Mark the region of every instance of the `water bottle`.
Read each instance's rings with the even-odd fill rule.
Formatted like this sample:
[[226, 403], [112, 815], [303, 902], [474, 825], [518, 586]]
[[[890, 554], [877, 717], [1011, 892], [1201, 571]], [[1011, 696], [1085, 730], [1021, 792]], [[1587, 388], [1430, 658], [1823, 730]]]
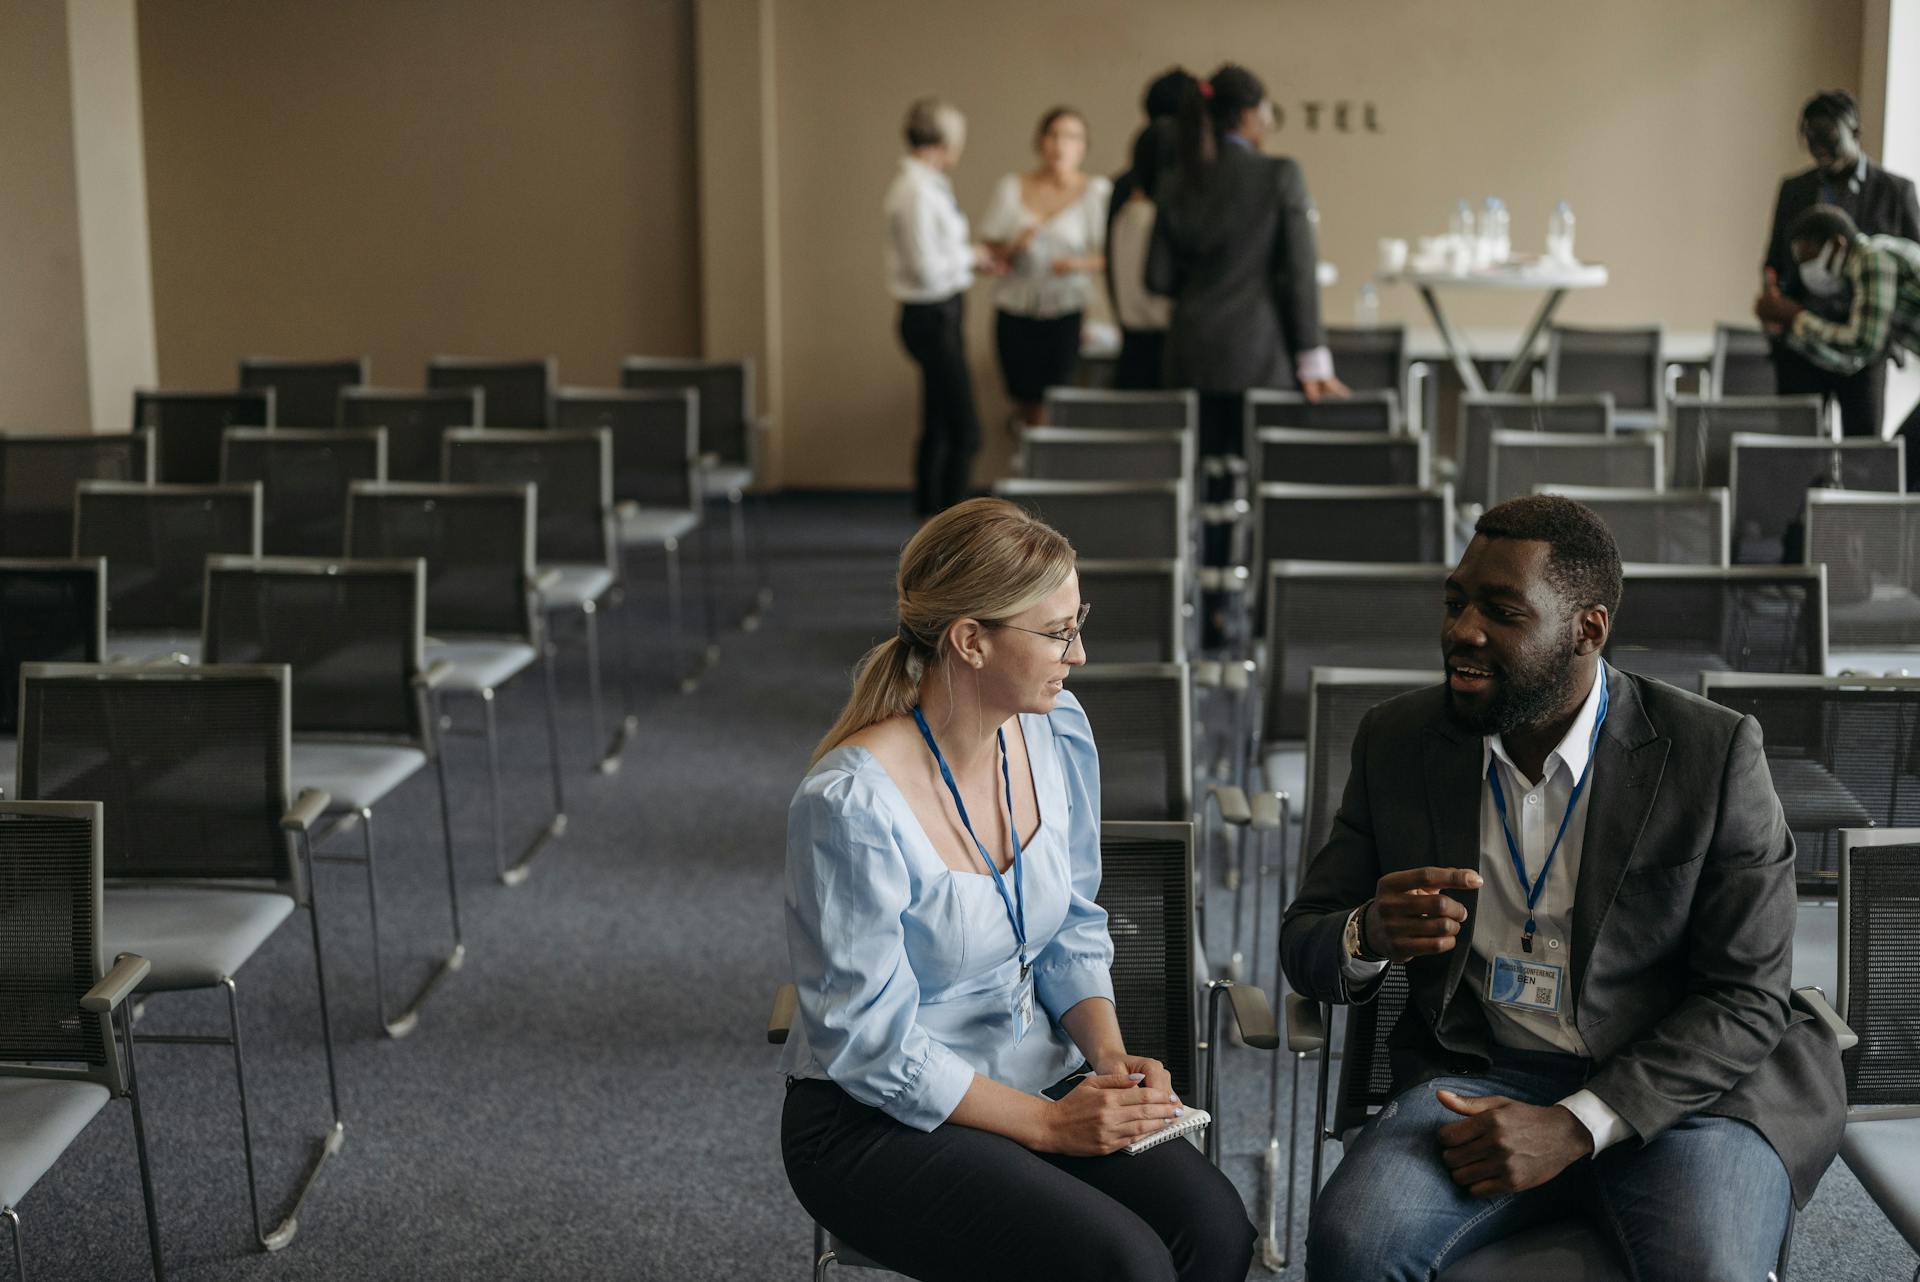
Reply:
[[1488, 196], [1485, 201], [1479, 226], [1480, 238], [1479, 260], [1482, 267], [1504, 263], [1511, 257], [1511, 246], [1509, 216], [1502, 200], [1495, 196]]
[[1455, 241], [1463, 243], [1472, 243], [1475, 236], [1475, 218], [1468, 200], [1460, 199], [1457, 203], [1449, 224], [1449, 234]]
[[1380, 318], [1378, 293], [1373, 283], [1369, 282], [1362, 285], [1357, 294], [1354, 307], [1354, 319], [1356, 327], [1364, 329], [1378, 328]]
[[1575, 217], [1567, 201], [1558, 202], [1550, 218], [1546, 241], [1546, 254], [1549, 259], [1560, 263], [1571, 264], [1578, 261], [1575, 255]]

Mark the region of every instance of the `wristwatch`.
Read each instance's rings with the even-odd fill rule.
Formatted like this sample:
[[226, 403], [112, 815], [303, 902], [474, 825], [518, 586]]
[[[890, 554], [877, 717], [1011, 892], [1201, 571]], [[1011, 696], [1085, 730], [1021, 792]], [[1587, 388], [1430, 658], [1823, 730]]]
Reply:
[[1346, 955], [1354, 960], [1366, 962], [1380, 962], [1388, 959], [1368, 952], [1363, 931], [1364, 914], [1371, 903], [1370, 899], [1350, 914], [1343, 929], [1343, 944]]

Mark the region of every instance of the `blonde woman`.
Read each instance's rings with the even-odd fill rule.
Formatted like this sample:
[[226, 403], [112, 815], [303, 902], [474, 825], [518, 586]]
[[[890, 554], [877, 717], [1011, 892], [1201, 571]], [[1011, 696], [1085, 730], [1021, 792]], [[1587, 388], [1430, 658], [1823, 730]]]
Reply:
[[1188, 1143], [1163, 1144], [1134, 1157], [1118, 1151], [1184, 1111], [1160, 1062], [1127, 1052], [1114, 1009], [1106, 912], [1098, 906], [1100, 778], [1089, 723], [1064, 682], [1087, 655], [1079, 634], [1086, 617], [1069, 544], [1059, 533], [1002, 499], [970, 499], [928, 522], [903, 550], [898, 576], [898, 633], [864, 657], [848, 704], [819, 747], [789, 809], [786, 927], [800, 1010], [783, 1065], [790, 1085], [782, 1125], [783, 1158], [795, 1194], [817, 1222], [879, 1262], [918, 1279], [1244, 1279], [1254, 1235], [1234, 1187]]

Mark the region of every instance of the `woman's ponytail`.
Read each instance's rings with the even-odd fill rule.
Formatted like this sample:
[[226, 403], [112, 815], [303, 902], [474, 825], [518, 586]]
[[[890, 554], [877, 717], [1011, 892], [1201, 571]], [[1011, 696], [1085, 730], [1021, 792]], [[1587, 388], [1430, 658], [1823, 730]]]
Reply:
[[919, 688], [925, 666], [919, 647], [905, 639], [909, 635], [903, 625], [901, 633], [874, 646], [861, 659], [855, 670], [852, 693], [840, 716], [813, 751], [809, 767], [852, 734], [887, 717], [908, 714], [919, 701]]

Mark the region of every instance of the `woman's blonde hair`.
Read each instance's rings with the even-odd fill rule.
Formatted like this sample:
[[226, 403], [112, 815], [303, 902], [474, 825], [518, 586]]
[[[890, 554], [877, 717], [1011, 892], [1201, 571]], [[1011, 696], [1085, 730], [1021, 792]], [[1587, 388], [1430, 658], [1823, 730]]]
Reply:
[[888, 717], [908, 714], [919, 702], [919, 689], [926, 672], [945, 658], [948, 630], [958, 619], [1002, 620], [1045, 600], [1074, 568], [1074, 552], [1064, 536], [1019, 506], [1002, 499], [978, 498], [955, 505], [928, 522], [903, 548], [896, 583], [897, 632], [867, 652], [855, 670], [852, 694], [835, 723], [814, 750], [810, 765], [857, 732]]

